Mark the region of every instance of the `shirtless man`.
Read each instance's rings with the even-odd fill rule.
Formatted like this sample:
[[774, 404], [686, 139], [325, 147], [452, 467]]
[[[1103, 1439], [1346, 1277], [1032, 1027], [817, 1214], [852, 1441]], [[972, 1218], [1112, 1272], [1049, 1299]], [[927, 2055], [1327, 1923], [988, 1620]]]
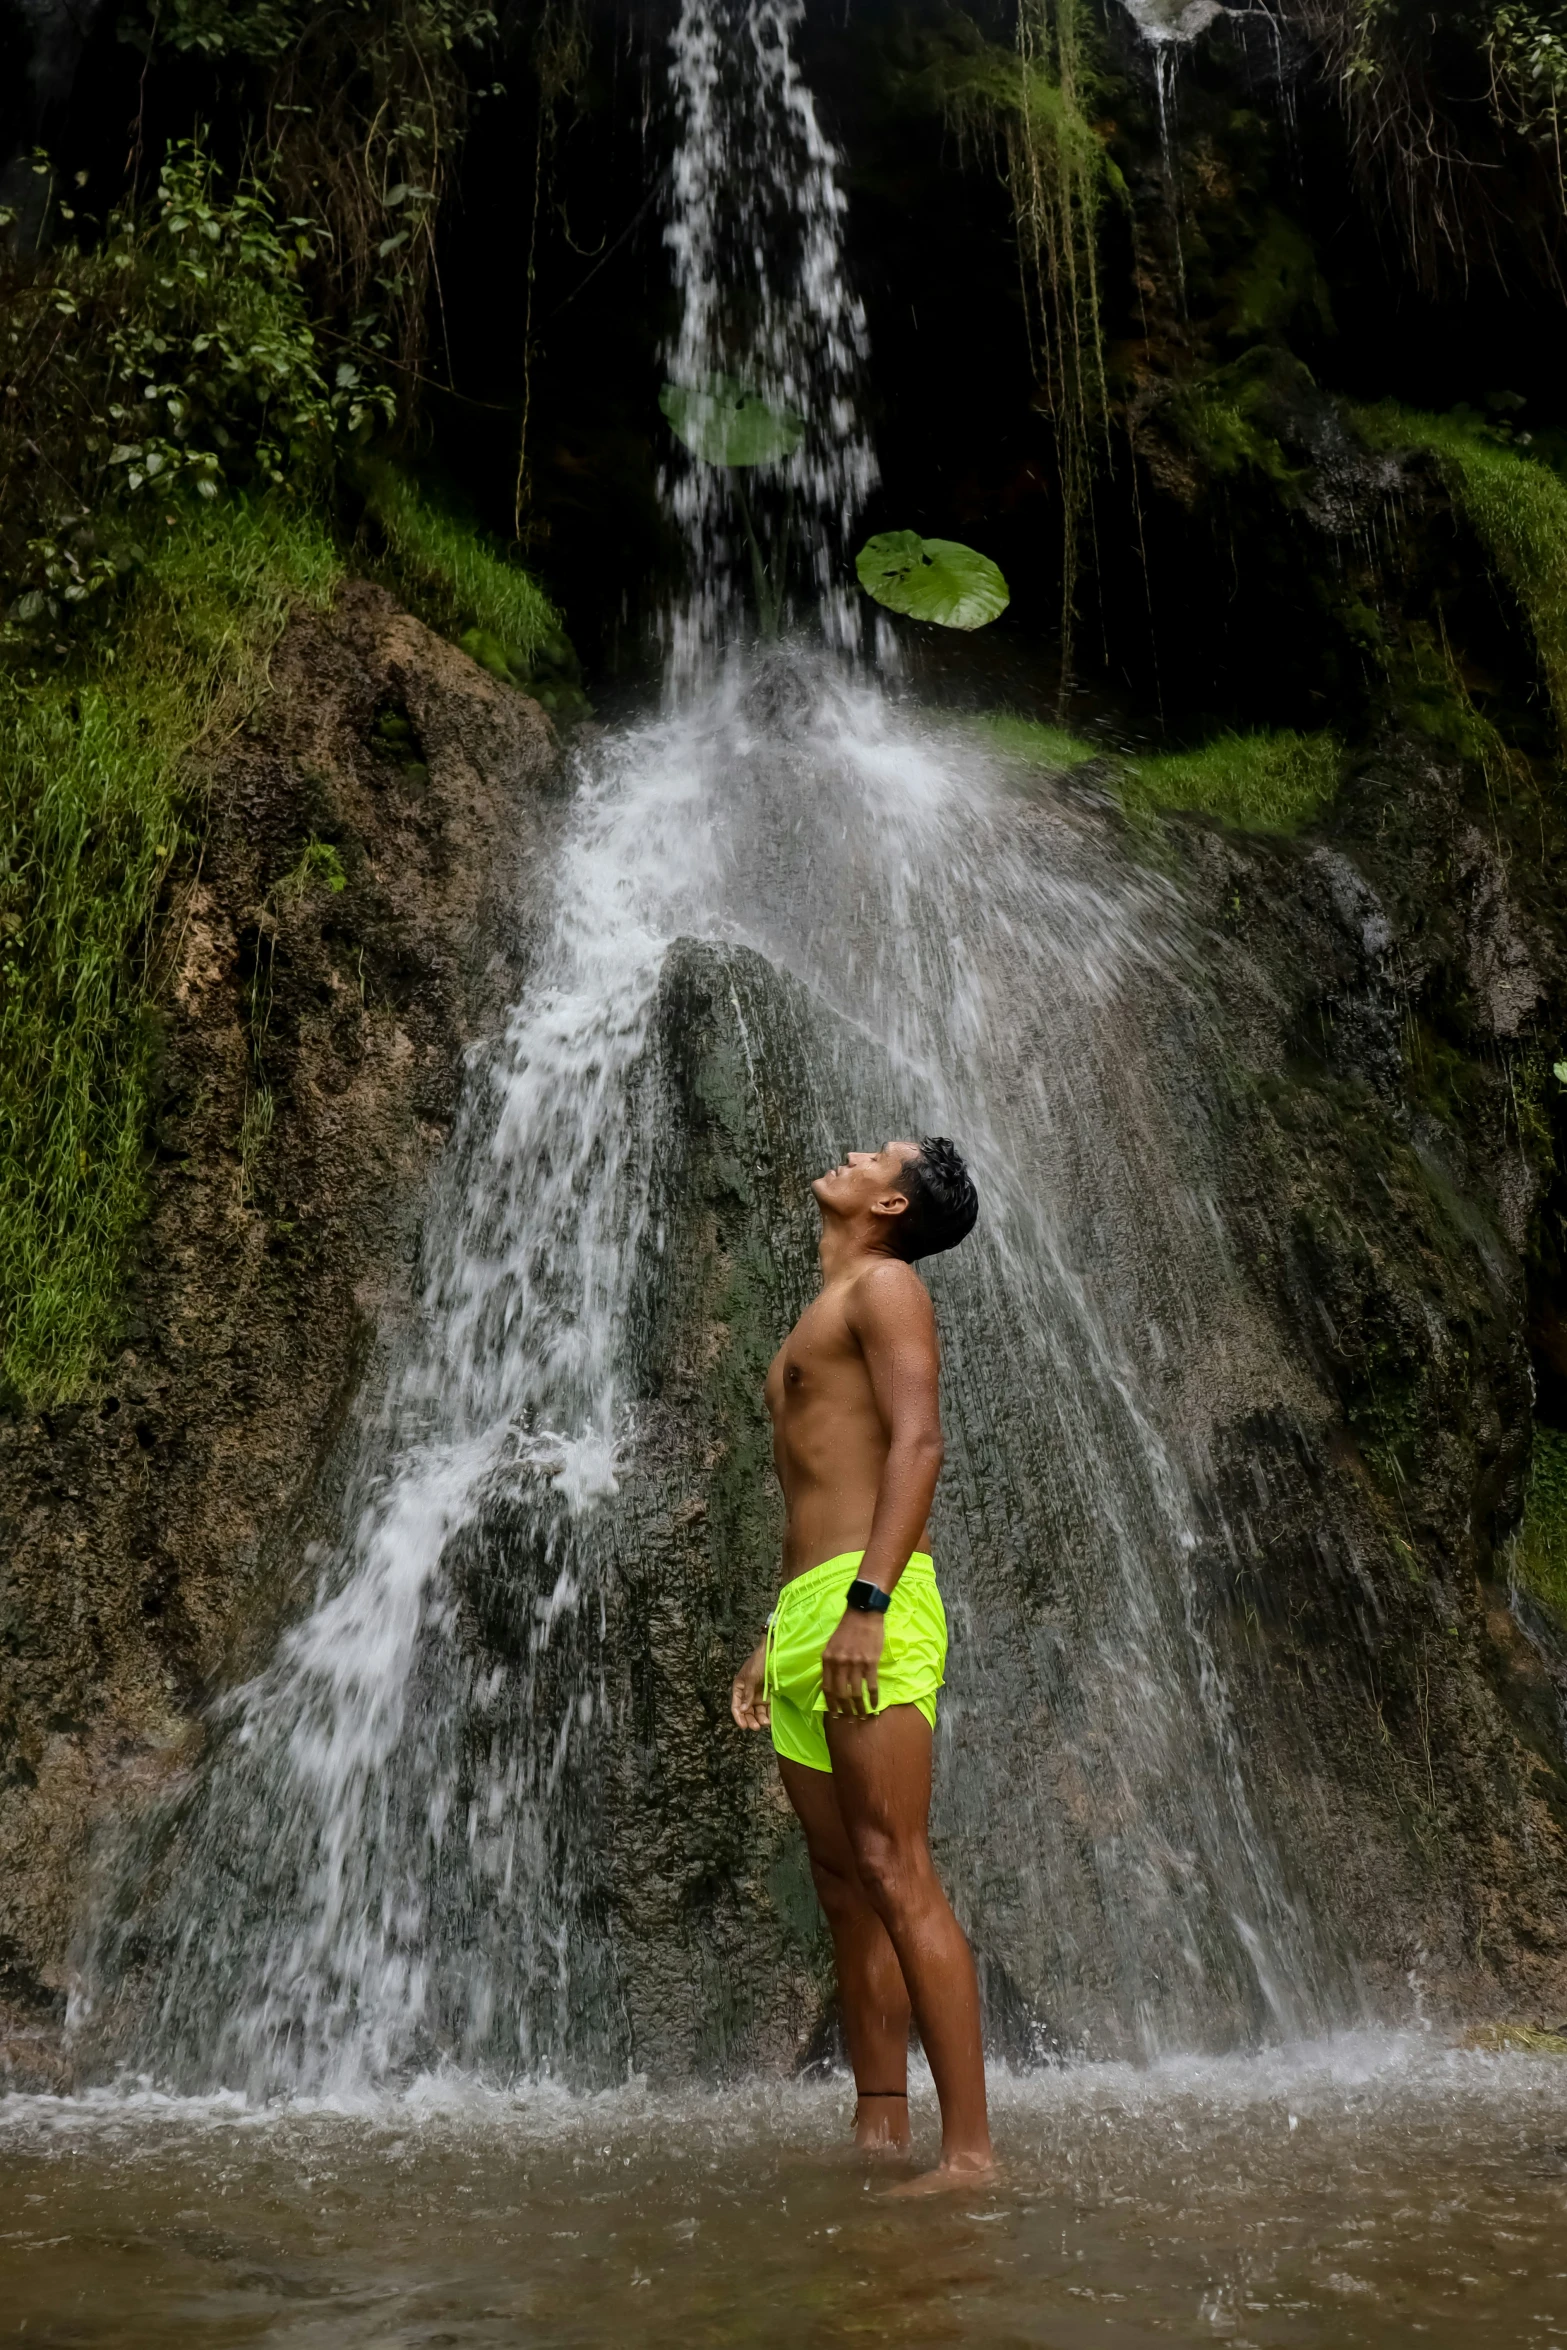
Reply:
[[905, 2192], [961, 2185], [991, 2171], [977, 1981], [969, 1948], [934, 1871], [927, 1840], [936, 1695], [944, 1676], [947, 1626], [927, 1547], [927, 1521], [943, 1452], [938, 1399], [939, 1355], [933, 1308], [913, 1261], [957, 1245], [978, 1215], [974, 1187], [952, 1142], [937, 1137], [856, 1154], [812, 1184], [821, 1212], [821, 1288], [770, 1366], [765, 1389], [786, 1513], [781, 1594], [766, 1636], [733, 1681], [732, 1714], [744, 1730], [770, 1728], [785, 1789], [805, 1831], [814, 1882], [833, 1937], [847, 2047], [857, 2086], [856, 2147], [898, 2154], [909, 2145], [906, 2074], [911, 2010], [939, 2095], [943, 2131], [940, 2167], [911, 2182]]

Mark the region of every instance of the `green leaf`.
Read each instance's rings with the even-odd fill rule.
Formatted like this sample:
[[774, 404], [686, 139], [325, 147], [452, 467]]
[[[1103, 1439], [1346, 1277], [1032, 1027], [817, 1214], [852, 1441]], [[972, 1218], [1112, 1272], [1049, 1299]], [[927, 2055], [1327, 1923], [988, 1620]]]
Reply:
[[963, 543], [924, 538], [913, 531], [879, 533], [868, 540], [856, 559], [856, 573], [863, 590], [886, 607], [909, 617], [963, 630], [975, 629], [995, 620], [1011, 601], [1007, 584], [997, 564]]
[[728, 375], [713, 375], [693, 388], [666, 382], [660, 394], [660, 407], [676, 436], [698, 457], [709, 464], [741, 467], [777, 462], [796, 451], [805, 432], [805, 419], [789, 408], [770, 406], [755, 389]]

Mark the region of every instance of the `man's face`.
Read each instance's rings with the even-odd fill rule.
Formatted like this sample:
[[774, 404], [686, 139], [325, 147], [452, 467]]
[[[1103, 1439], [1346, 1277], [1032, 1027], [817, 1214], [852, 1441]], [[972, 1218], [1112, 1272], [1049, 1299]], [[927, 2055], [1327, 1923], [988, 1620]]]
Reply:
[[840, 1215], [849, 1215], [898, 1189], [903, 1168], [918, 1155], [918, 1143], [894, 1140], [876, 1152], [849, 1152], [844, 1163], [814, 1180], [811, 1190], [822, 1207]]

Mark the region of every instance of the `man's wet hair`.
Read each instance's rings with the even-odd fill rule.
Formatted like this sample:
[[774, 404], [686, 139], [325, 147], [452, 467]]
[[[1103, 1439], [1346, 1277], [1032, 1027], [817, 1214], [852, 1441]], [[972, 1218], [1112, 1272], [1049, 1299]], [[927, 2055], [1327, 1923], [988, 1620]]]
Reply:
[[893, 1221], [888, 1244], [903, 1260], [911, 1262], [955, 1248], [971, 1232], [978, 1215], [978, 1196], [967, 1166], [954, 1143], [946, 1137], [927, 1137], [919, 1142], [917, 1155], [906, 1161], [897, 1186], [910, 1204], [904, 1213]]

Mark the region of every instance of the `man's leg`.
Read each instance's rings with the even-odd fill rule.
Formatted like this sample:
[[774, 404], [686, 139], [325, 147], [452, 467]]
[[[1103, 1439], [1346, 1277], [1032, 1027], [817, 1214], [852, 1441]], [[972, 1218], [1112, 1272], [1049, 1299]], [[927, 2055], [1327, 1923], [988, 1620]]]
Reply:
[[993, 2164], [987, 2118], [978, 1986], [971, 1953], [934, 1871], [927, 1840], [933, 1732], [915, 1705], [899, 1703], [868, 1720], [829, 1718], [826, 1724], [834, 1794], [862, 1888], [884, 1923], [896, 1954], [940, 2100], [943, 2130], [941, 2172], [928, 2175], [932, 2185], [946, 2184], [944, 2175], [988, 2170]]
[[858, 2091], [884, 2093], [860, 2096], [856, 2109], [855, 2144], [862, 2148], [903, 2150], [909, 2141], [908, 2109], [905, 2092], [910, 2015], [909, 1998], [888, 1933], [864, 1892], [838, 1808], [832, 1775], [779, 1756], [779, 1769], [786, 1791], [805, 1832], [813, 1880], [832, 1935], [847, 2048]]

